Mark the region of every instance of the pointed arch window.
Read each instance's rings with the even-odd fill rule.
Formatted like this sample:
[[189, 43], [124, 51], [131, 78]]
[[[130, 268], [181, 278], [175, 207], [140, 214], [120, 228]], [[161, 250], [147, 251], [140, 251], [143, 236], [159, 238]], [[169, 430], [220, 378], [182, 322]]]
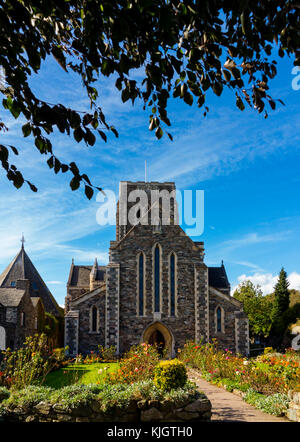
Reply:
[[160, 268], [161, 264], [160, 249], [158, 245], [156, 245], [154, 251], [154, 312], [160, 312]]
[[175, 316], [175, 312], [176, 294], [176, 283], [175, 279], [176, 277], [176, 268], [175, 270], [176, 260], [175, 255], [173, 252], [170, 256], [170, 260], [169, 264], [170, 268], [170, 316]]
[[141, 252], [138, 257], [138, 313], [139, 317], [144, 315], [145, 301], [145, 259], [143, 252]]
[[219, 333], [223, 333], [225, 332], [224, 327], [224, 311], [222, 307], [218, 306], [215, 311], [215, 316], [216, 332]]

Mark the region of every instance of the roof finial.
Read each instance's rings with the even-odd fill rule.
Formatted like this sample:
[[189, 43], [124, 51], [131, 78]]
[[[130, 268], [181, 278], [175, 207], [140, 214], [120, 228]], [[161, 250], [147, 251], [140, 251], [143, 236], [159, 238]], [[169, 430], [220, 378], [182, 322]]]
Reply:
[[221, 265], [222, 266], [224, 266], [224, 263], [222, 258]]
[[22, 249], [24, 249], [24, 245], [25, 241], [24, 237], [24, 233], [22, 233], [21, 244], [22, 242]]
[[145, 182], [147, 182], [147, 162], [145, 159]]

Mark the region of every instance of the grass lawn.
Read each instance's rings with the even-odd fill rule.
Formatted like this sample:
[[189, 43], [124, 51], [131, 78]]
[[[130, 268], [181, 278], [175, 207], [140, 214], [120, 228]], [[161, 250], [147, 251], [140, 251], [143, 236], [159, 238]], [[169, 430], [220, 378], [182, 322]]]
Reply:
[[[78, 384], [83, 384], [102, 383], [104, 379], [106, 373], [115, 371], [118, 367], [119, 363], [93, 363], [91, 364], [71, 364], [64, 367], [48, 374], [43, 385], [51, 387], [57, 389], [69, 385], [77, 383]], [[98, 373], [100, 369], [102, 372]]]

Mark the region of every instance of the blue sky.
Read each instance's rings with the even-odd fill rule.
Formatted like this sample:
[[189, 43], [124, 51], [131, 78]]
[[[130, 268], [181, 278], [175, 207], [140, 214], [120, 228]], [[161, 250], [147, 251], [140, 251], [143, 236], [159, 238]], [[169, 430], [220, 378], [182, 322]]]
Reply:
[[[300, 115], [299, 108], [300, 90], [293, 90], [292, 59], [279, 60], [277, 77], [271, 83], [271, 95], [284, 101], [286, 106], [278, 105], [276, 112], [271, 112], [268, 119], [248, 109], [241, 113], [234, 105], [235, 97], [228, 91], [220, 98], [208, 93], [207, 100], [210, 111], [205, 119], [197, 106], [189, 107], [180, 100], [170, 101], [169, 114], [172, 124], [173, 143], [165, 136], [159, 141], [148, 130], [148, 112], [143, 112], [140, 105], [123, 104], [111, 80], [100, 80], [100, 102], [109, 122], [119, 130], [119, 140], [112, 135], [106, 144], [99, 140], [90, 148], [59, 133], [52, 136], [55, 153], [64, 162], [76, 161], [81, 171], [87, 173], [94, 183], [106, 189], [117, 191], [119, 180], [144, 180], [144, 160], [148, 165], [148, 181], [175, 181], [177, 189], [202, 189], [205, 195], [204, 233], [192, 239], [205, 242], [205, 263], [218, 266], [223, 258], [232, 288], [247, 278], [262, 286], [264, 293], [271, 292], [281, 266], [285, 266], [292, 288], [300, 288], [300, 212], [299, 201], [300, 179], [299, 171], [300, 157]], [[17, 145], [21, 154], [13, 162], [22, 169], [24, 176], [38, 186], [39, 192], [35, 195], [25, 185], [17, 191], [0, 170], [0, 272], [19, 251], [22, 231], [26, 240], [25, 247], [29, 255], [59, 303], [63, 305], [70, 265], [73, 257], [76, 264], [91, 264], [96, 256], [101, 264], [107, 264], [109, 241], [115, 239], [115, 226], [98, 226], [95, 214], [100, 205], [96, 198], [89, 202], [81, 191], [72, 192], [68, 183], [70, 178], [67, 174], [55, 176], [45, 163], [45, 158], [33, 149], [31, 137], [24, 139], [20, 136], [21, 120], [15, 120], [3, 111], [1, 115], [9, 127], [8, 133], [1, 135], [3, 142]], [[33, 78], [31, 83], [38, 96], [52, 103], [60, 101], [79, 110], [88, 110], [88, 105], [79, 81], [73, 75], [64, 73], [54, 60], [48, 59], [44, 64], [40, 73]]]

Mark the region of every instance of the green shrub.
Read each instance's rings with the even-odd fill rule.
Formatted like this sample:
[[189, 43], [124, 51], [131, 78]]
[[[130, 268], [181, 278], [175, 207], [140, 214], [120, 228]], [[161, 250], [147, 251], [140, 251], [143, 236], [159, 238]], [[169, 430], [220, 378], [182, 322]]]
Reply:
[[187, 378], [186, 368], [184, 364], [177, 359], [169, 361], [162, 361], [155, 367], [154, 372], [154, 382], [156, 386], [160, 389], [164, 391], [169, 391], [173, 389], [181, 388], [186, 384]]
[[57, 349], [53, 350], [49, 347], [47, 337], [45, 334], [36, 335], [27, 337], [22, 347], [19, 349], [13, 351], [8, 348], [3, 352], [3, 360], [1, 364], [1, 376], [4, 381], [4, 385], [12, 389], [19, 390], [30, 384], [39, 383], [43, 381], [48, 373], [54, 369], [60, 367], [65, 357], [64, 349]]
[[31, 407], [38, 404], [40, 402], [49, 400], [51, 393], [54, 390], [48, 387], [34, 386], [30, 385], [19, 391], [15, 390], [10, 390], [10, 396], [6, 399], [2, 401], [2, 405], [6, 405], [11, 408], [18, 407]]
[[113, 411], [117, 407], [122, 408], [128, 406], [132, 400], [153, 400], [178, 402], [203, 396], [197, 390], [195, 384], [188, 382], [181, 388], [167, 392], [158, 389], [152, 379], [130, 384], [73, 385], [56, 390], [50, 388], [35, 386], [28, 386], [22, 390], [18, 391], [12, 391], [8, 398], [10, 392], [6, 391], [6, 398], [0, 404], [0, 414], [4, 414], [8, 410], [12, 410], [16, 408], [30, 409], [42, 401], [51, 404], [58, 404], [66, 410], [75, 408], [87, 404], [91, 401], [95, 401], [99, 402], [102, 411], [107, 412]]
[[7, 399], [10, 395], [9, 391], [8, 389], [4, 387], [0, 387], [0, 403], [5, 399]]
[[252, 389], [249, 389], [245, 395], [244, 400], [250, 404], [266, 413], [271, 414], [277, 416], [284, 416], [289, 406], [289, 399], [287, 394], [278, 393], [268, 396], [258, 393]]

